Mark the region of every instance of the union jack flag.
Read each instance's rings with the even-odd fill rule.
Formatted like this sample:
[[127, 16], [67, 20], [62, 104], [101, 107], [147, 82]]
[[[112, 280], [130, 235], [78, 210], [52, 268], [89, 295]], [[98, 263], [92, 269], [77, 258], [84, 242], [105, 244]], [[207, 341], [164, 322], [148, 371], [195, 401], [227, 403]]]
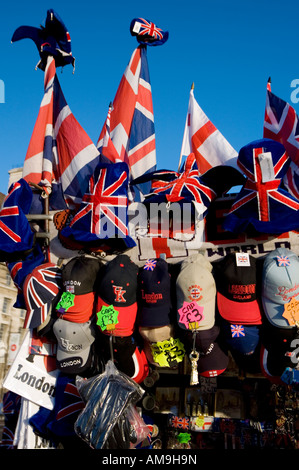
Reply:
[[195, 155], [200, 174], [204, 174], [208, 170], [215, 166], [222, 165], [228, 165], [238, 169], [237, 164], [237, 158], [238, 154], [225, 138], [209, 119], [205, 114], [196, 101], [194, 97], [193, 85], [190, 92], [188, 109], [180, 157], [180, 161], [193, 152]]
[[232, 337], [238, 337], [245, 336], [244, 326], [242, 325], [231, 325], [231, 331]]
[[177, 416], [173, 416], [171, 419], [171, 421], [172, 427], [185, 429], [189, 429], [189, 418], [181, 418]]
[[10, 186], [9, 191], [4, 200], [2, 208], [0, 211], [0, 251], [11, 253], [25, 251], [31, 249], [33, 245], [33, 234], [28, 221], [25, 215], [29, 212], [32, 199], [32, 192], [28, 184], [23, 178]]
[[60, 86], [56, 73], [55, 59], [49, 55], [44, 74], [44, 94], [25, 158], [23, 169], [23, 178], [28, 182], [32, 182], [41, 186], [49, 195], [50, 209], [76, 209], [80, 205], [82, 197], [87, 188], [89, 178], [99, 160], [99, 153], [96, 147], [73, 115], [66, 101]]
[[263, 136], [278, 141], [284, 145], [287, 153], [292, 161], [288, 170], [283, 179], [285, 185], [290, 193], [299, 200], [299, 126], [298, 117], [293, 107], [283, 100], [272, 93], [271, 88], [268, 81], [267, 88]]
[[149, 259], [151, 260], [147, 260], [143, 268], [143, 269], [153, 271], [156, 266], [157, 261], [155, 260]]
[[45, 320], [51, 308], [51, 303], [59, 292], [61, 285], [61, 269], [53, 263], [46, 263], [35, 268], [32, 273], [27, 276], [24, 283], [23, 289], [26, 307], [27, 311], [24, 323], [24, 328], [34, 328], [41, 325]]
[[277, 256], [278, 267], [279, 266], [284, 266], [282, 267], [289, 266], [290, 266], [290, 259], [286, 256]]
[[[134, 51], [122, 78], [113, 102], [110, 114], [110, 132], [107, 126], [107, 120], [104, 124], [97, 143], [97, 147], [100, 153], [110, 159], [113, 163], [117, 161], [122, 161], [128, 163], [130, 179], [134, 179], [148, 172], [153, 171], [156, 167], [156, 153], [154, 119], [151, 89], [147, 58], [147, 48], [143, 45], [139, 45]], [[114, 152], [110, 153], [107, 144], [107, 132], [110, 133], [110, 138], [117, 153], [117, 157]], [[150, 186], [147, 184], [138, 187], [145, 195], [148, 191]], [[135, 194], [135, 200], [139, 196]]]

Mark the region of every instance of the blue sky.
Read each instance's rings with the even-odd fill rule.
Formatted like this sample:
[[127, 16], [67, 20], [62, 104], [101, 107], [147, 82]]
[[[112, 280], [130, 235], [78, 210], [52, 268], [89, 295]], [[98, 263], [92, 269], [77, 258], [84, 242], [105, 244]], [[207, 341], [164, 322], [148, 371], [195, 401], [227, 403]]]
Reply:
[[237, 151], [245, 144], [262, 137], [267, 78], [271, 75], [273, 92], [293, 106], [299, 114], [299, 104], [291, 102], [291, 81], [299, 79], [298, 60], [298, 29], [299, 3], [295, 1], [235, 0], [153, 0], [149, 2], [115, 0], [103, 2], [86, 0], [82, 3], [75, 0], [43, 2], [14, 0], [1, 5], [0, 18], [0, 84], [4, 84], [4, 102], [0, 104], [0, 191], [6, 194], [8, 187], [8, 170], [22, 166], [43, 95], [43, 72], [34, 68], [40, 58], [34, 43], [28, 39], [11, 44], [11, 37], [16, 28], [22, 25], [38, 26], [44, 22], [47, 10], [52, 7], [63, 20], [71, 35], [73, 55], [76, 59], [76, 67], [74, 75], [71, 66], [57, 70], [60, 83], [66, 99], [74, 115], [95, 143], [106, 118], [109, 102], [113, 100], [121, 78], [137, 42], [129, 30], [131, 20], [136, 17], [145, 17], [163, 29], [169, 31], [169, 39], [163, 46], [148, 48], [148, 60], [152, 90], [156, 136], [157, 168], [177, 169], [180, 154], [191, 84], [195, 84], [194, 95], [199, 105], [219, 130]]

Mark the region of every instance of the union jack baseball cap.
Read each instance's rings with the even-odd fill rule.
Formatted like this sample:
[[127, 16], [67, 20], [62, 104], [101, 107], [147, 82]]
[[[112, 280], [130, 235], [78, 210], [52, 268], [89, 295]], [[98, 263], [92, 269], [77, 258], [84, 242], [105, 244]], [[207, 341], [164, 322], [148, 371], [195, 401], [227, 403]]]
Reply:
[[109, 335], [122, 336], [128, 336], [132, 335], [135, 325], [137, 313], [137, 286], [138, 266], [125, 254], [121, 254], [116, 256], [105, 265], [103, 267], [96, 285], [96, 307], [97, 325], [102, 333]]
[[154, 259], [148, 259], [144, 265], [139, 271], [138, 280], [138, 324], [142, 327], [160, 327], [168, 325], [171, 323], [171, 311], [172, 307], [171, 298], [171, 276], [168, 267], [168, 263], [162, 258], [156, 258]]
[[293, 316], [292, 302], [298, 303], [299, 297], [299, 259], [296, 253], [289, 249], [283, 247], [272, 251], [266, 257], [264, 261], [262, 277], [262, 303], [265, 314], [270, 323], [277, 327], [286, 328], [292, 328], [299, 319]]
[[214, 273], [217, 289], [217, 304], [218, 310], [222, 318], [234, 324], [249, 325], [254, 325], [262, 324], [262, 310], [259, 299], [260, 297], [260, 289], [261, 265], [258, 259], [246, 253], [230, 253], [220, 260], [214, 263]]
[[56, 315], [73, 322], [84, 323], [92, 318], [95, 312], [95, 288], [97, 277], [99, 274], [102, 264], [100, 260], [94, 257], [86, 255], [78, 256], [71, 259], [63, 266], [61, 275], [62, 277], [62, 289], [60, 298], [56, 306]]
[[215, 279], [212, 273], [212, 264], [201, 254], [196, 254], [183, 261], [179, 272], [176, 281], [177, 321], [178, 326], [183, 330], [193, 329], [200, 330], [206, 330], [212, 328], [215, 323], [216, 289]]
[[26, 276], [23, 287], [23, 293], [27, 312], [25, 317], [24, 328], [42, 328], [45, 324], [51, 315], [52, 307], [57, 301], [61, 287], [61, 269], [53, 263], [44, 263], [34, 268], [32, 272]]

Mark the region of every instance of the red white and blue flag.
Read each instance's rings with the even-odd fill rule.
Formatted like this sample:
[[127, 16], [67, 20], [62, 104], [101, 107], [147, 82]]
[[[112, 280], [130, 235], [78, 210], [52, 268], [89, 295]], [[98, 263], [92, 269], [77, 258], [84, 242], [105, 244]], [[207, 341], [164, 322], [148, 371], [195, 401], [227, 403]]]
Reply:
[[[141, 44], [134, 51], [120, 83], [111, 108], [109, 111], [109, 116], [102, 129], [97, 143], [97, 147], [101, 154], [113, 162], [120, 161], [126, 162], [129, 167], [130, 180], [152, 171], [156, 169], [156, 149], [154, 119], [151, 88], [147, 58], [147, 46]], [[142, 193], [146, 194], [150, 187], [150, 183], [146, 183], [140, 187]]]
[[230, 144], [205, 114], [198, 104], [194, 97], [193, 85], [190, 92], [188, 109], [180, 157], [180, 162], [191, 153], [195, 154], [197, 165], [201, 175], [213, 167], [221, 165], [229, 165], [239, 170], [237, 163], [237, 158], [238, 154]]
[[287, 153], [291, 160], [290, 166], [283, 180], [284, 183], [290, 193], [299, 200], [299, 124], [298, 117], [293, 107], [283, 100], [272, 93], [270, 82], [268, 81], [267, 85], [265, 113], [263, 135], [264, 137], [278, 141], [284, 145]]
[[44, 74], [44, 94], [25, 158], [23, 169], [23, 177], [27, 182], [31, 182], [42, 186], [47, 193], [51, 194], [49, 200], [51, 209], [77, 208], [80, 204], [83, 195], [87, 188], [89, 178], [99, 160], [99, 154], [98, 150], [72, 113], [66, 101], [60, 86], [56, 73], [55, 59], [49, 55]]

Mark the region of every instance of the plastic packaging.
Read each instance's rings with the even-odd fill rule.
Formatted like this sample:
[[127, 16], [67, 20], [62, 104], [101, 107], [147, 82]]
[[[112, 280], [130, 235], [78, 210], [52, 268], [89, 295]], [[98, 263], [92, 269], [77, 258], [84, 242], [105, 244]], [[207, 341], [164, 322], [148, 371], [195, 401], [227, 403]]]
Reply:
[[84, 379], [78, 376], [76, 379], [76, 384], [83, 401], [87, 404], [78, 417], [75, 423], [75, 432], [81, 438], [91, 447], [95, 449], [128, 449], [133, 447], [143, 440], [149, 430], [138, 413], [134, 405], [139, 401], [144, 393], [144, 390], [134, 381], [123, 373], [117, 370], [113, 362], [111, 360], [107, 362], [105, 370], [103, 373], [89, 379]]

